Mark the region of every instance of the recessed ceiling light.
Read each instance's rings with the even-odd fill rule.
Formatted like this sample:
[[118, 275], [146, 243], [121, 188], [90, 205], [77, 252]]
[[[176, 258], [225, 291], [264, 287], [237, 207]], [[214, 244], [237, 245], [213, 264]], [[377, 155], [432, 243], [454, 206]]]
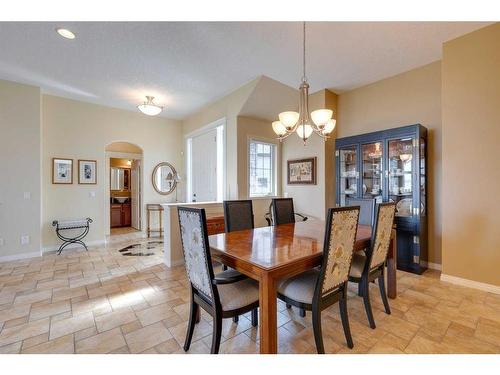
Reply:
[[76, 37], [76, 35], [71, 31], [67, 29], [63, 28], [57, 28], [56, 31], [58, 34], [65, 38], [70, 39], [75, 39]]

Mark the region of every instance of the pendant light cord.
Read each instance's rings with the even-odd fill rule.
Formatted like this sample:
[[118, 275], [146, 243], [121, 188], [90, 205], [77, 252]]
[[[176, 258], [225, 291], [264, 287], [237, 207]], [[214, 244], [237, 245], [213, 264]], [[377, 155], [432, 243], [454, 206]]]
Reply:
[[306, 74], [306, 23], [304, 20], [303, 25], [303, 82], [307, 81]]

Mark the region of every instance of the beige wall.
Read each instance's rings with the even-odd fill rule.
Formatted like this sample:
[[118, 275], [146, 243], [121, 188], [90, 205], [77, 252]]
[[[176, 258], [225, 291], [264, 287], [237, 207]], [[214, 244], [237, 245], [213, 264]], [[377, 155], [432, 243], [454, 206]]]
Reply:
[[[41, 112], [39, 88], [0, 80], [0, 230], [0, 237], [5, 242], [0, 247], [0, 260], [6, 260], [26, 256], [35, 256], [40, 254], [41, 179], [40, 163], [41, 143], [41, 133], [40, 120]], [[30, 238], [30, 243], [26, 245], [21, 245], [21, 238], [27, 234]], [[24, 197], [25, 192], [30, 194], [29, 200]]]
[[[159, 117], [150, 117], [137, 113], [46, 95], [42, 95], [43, 150], [42, 163], [43, 176], [42, 243], [45, 248], [52, 248], [58, 241], [50, 224], [52, 220], [85, 217], [91, 217], [94, 221], [87, 239], [89, 243], [103, 240], [108, 229], [109, 203], [106, 199], [109, 189], [109, 172], [106, 167], [105, 149], [108, 144], [118, 141], [132, 142], [143, 150], [143, 173], [142, 177], [144, 205], [150, 203], [166, 203], [174, 200], [174, 194], [163, 196], [156, 193], [151, 183], [151, 173], [158, 162], [169, 161], [183, 174], [184, 167], [181, 154], [182, 136], [182, 128], [180, 122]], [[72, 185], [52, 185], [51, 180], [51, 159], [55, 156], [74, 159], [74, 173], [77, 173], [77, 159], [87, 159], [98, 160], [98, 185], [78, 185], [76, 174]], [[143, 207], [143, 223], [145, 219], [145, 212]], [[95, 192], [95, 198], [90, 194]]]
[[338, 102], [338, 109], [337, 138], [354, 135], [406, 125], [420, 123], [429, 129], [428, 150], [429, 170], [428, 191], [428, 214], [429, 262], [436, 263], [441, 263], [441, 240], [442, 234], [441, 213], [442, 156], [441, 93], [441, 63], [438, 61], [404, 73], [339, 95]]
[[500, 286], [500, 202], [498, 195], [500, 184], [499, 144], [500, 136], [500, 22], [448, 42], [444, 44], [442, 69], [443, 73], [442, 91], [443, 115], [443, 274]]
[[[334, 199], [333, 195], [335, 178], [334, 174], [333, 147], [334, 142], [332, 138], [326, 141], [314, 134], [308, 139], [305, 146], [302, 140], [296, 134], [292, 134], [283, 141], [282, 150], [282, 190], [284, 195], [294, 199], [294, 207], [296, 212], [301, 213], [314, 218], [324, 219], [326, 210], [329, 207], [334, 206]], [[317, 157], [317, 185], [287, 185], [287, 161], [297, 159], [308, 158], [311, 157]], [[337, 117], [336, 109], [337, 101], [336, 94], [327, 90], [322, 90], [311, 95], [309, 99], [309, 112], [321, 108], [328, 108], [334, 110], [334, 118]]]
[[[260, 78], [250, 82], [224, 97], [186, 118], [182, 122], [184, 136], [191, 134], [220, 119], [226, 118], [226, 193], [228, 199], [238, 199], [238, 193], [237, 146], [237, 117], [243, 105], [246, 101], [258, 82]], [[181, 147], [185, 148], [185, 142], [183, 139]], [[186, 163], [184, 158], [183, 165]]]

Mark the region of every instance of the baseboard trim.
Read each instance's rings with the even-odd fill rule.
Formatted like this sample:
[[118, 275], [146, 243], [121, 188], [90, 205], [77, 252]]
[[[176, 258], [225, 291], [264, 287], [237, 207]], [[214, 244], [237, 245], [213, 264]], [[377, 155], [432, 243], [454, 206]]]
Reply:
[[[102, 240], [88, 241], [84, 241], [87, 246], [87, 247], [104, 245], [106, 244], [106, 240], [104, 239]], [[59, 249], [60, 245], [61, 244], [57, 245], [51, 245], [43, 247], [42, 252], [43, 254], [51, 252], [56, 251]], [[68, 249], [83, 248], [80, 244], [71, 244], [67, 246], [66, 246], [64, 250]]]
[[41, 251], [37, 251], [35, 252], [16, 254], [5, 256], [0, 257], [0, 262], [7, 262], [14, 261], [31, 258], [39, 257], [42, 255]]
[[445, 274], [441, 274], [440, 279], [441, 281], [448, 282], [454, 284], [472, 288], [492, 293], [496, 294], [500, 294], [500, 286], [475, 281]]
[[441, 271], [442, 269], [442, 265], [437, 263], [427, 262], [423, 261], [425, 262], [422, 262], [424, 266], [430, 269]]
[[173, 261], [169, 261], [165, 260], [164, 263], [168, 268], [179, 266], [184, 264], [184, 259], [180, 259]]

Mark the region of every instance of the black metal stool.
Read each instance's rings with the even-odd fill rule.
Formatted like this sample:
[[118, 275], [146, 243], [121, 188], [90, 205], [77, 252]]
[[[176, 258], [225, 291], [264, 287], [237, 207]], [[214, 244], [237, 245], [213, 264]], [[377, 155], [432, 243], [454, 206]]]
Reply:
[[[86, 217], [86, 219], [66, 221], [61, 221], [55, 220], [52, 222], [52, 226], [56, 227], [56, 233], [59, 238], [64, 242], [60, 246], [57, 254], [59, 255], [66, 246], [73, 243], [81, 244], [84, 248], [88, 251], [87, 247], [82, 240], [88, 233], [90, 228], [90, 223], [92, 223], [92, 219]], [[61, 234], [61, 231], [69, 230], [73, 230], [76, 229], [84, 229], [81, 233], [73, 237], [68, 237]]]

